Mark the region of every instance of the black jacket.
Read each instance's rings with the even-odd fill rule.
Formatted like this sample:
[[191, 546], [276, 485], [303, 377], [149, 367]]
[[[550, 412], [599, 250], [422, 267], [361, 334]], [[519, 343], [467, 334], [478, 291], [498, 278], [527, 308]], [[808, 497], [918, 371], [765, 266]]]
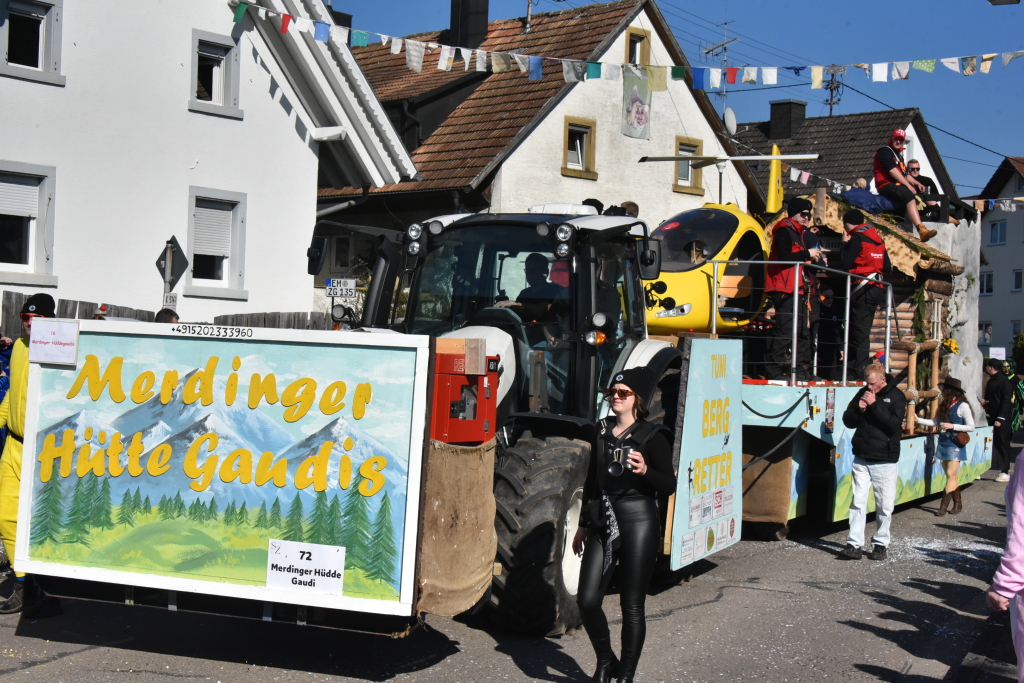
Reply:
[[1001, 371], [991, 376], [985, 390], [986, 412], [990, 425], [997, 421], [1007, 425], [1011, 418], [1011, 405], [1012, 387], [1008, 379]]
[[863, 411], [860, 410], [859, 402], [866, 392], [867, 386], [860, 390], [851, 401], [842, 417], [845, 427], [856, 430], [852, 440], [853, 454], [870, 462], [897, 462], [900, 455], [900, 443], [906, 411], [906, 400], [902, 390], [895, 386], [889, 385], [876, 395], [876, 401]]

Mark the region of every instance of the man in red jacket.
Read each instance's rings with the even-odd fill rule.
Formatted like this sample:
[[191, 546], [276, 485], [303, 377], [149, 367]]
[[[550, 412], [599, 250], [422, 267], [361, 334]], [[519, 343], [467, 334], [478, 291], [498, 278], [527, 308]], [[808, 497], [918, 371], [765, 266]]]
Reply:
[[795, 266], [772, 264], [773, 261], [809, 263], [821, 259], [821, 250], [817, 248], [808, 249], [804, 235], [811, 218], [812, 205], [807, 199], [797, 198], [790, 201], [787, 210], [788, 217], [777, 223], [772, 232], [772, 242], [765, 289], [775, 309], [773, 335], [768, 344], [767, 374], [769, 379], [784, 379], [789, 377], [791, 353], [796, 353], [796, 379], [803, 381], [814, 379], [810, 371], [813, 356], [809, 313], [811, 309], [810, 296], [818, 296], [815, 277], [809, 268], [801, 267], [798, 290], [796, 350], [791, 348], [794, 307]]
[[916, 197], [917, 193], [927, 193], [927, 188], [909, 174], [903, 156], [906, 143], [906, 132], [901, 129], [895, 129], [887, 144], [877, 150], [873, 162], [874, 179], [877, 193], [890, 199], [897, 208], [904, 207], [907, 219], [917, 228], [921, 241], [927, 241], [937, 232], [929, 229], [923, 224], [917, 208]]
[[886, 291], [881, 283], [883, 274], [891, 270], [891, 264], [883, 240], [874, 227], [866, 223], [863, 213], [854, 208], [843, 215], [845, 233], [840, 255], [843, 268], [852, 274], [871, 278], [872, 281], [855, 278], [851, 279], [850, 320], [849, 318], [848, 379], [861, 379], [864, 368], [868, 365], [870, 352], [870, 332], [875, 314], [879, 306], [885, 303]]

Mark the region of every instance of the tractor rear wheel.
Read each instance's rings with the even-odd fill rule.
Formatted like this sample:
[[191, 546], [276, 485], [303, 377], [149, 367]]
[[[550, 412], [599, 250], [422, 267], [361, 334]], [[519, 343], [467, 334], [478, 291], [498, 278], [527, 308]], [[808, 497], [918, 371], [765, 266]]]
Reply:
[[496, 526], [501, 573], [493, 578], [492, 603], [497, 624], [517, 631], [552, 636], [560, 635], [579, 626], [581, 621], [576, 599], [581, 560], [571, 551], [571, 543], [577, 530], [590, 449], [586, 442], [558, 437], [535, 437], [527, 431], [515, 445], [505, 449], [495, 472]]

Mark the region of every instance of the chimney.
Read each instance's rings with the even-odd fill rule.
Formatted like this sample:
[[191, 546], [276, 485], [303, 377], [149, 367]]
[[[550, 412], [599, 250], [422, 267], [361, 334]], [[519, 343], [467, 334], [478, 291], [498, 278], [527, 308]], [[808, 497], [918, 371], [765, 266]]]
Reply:
[[480, 46], [487, 36], [488, 24], [488, 0], [451, 0], [450, 40], [453, 46], [476, 48]]
[[791, 138], [797, 133], [805, 118], [806, 102], [797, 100], [779, 100], [770, 102], [769, 140], [782, 140]]

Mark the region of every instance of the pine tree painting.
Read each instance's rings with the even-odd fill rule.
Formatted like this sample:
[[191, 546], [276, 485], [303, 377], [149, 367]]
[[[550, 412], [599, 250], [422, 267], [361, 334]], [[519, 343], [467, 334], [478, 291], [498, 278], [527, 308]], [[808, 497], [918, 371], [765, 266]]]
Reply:
[[99, 488], [98, 493], [95, 498], [90, 521], [90, 525], [102, 529], [114, 528], [115, 525], [112, 519], [112, 496], [109, 478], [104, 478]]
[[301, 542], [304, 538], [303, 507], [301, 497], [301, 493], [297, 492], [289, 508], [288, 516], [283, 520], [282, 540]]
[[269, 521], [269, 526], [273, 528], [280, 529], [282, 525], [281, 503], [279, 498], [276, 497], [271, 507]]
[[359, 492], [357, 487], [353, 486], [349, 488], [343, 504], [342, 517], [344, 521], [342, 531], [340, 544], [346, 548], [345, 561], [347, 566], [358, 568], [365, 571], [368, 565], [369, 549], [371, 544], [370, 531], [371, 523], [369, 518], [368, 499]]
[[180, 492], [177, 492], [173, 501], [173, 518], [179, 518], [187, 514], [187, 509], [181, 496]]
[[391, 505], [387, 492], [385, 492], [373, 524], [371, 533], [372, 541], [366, 574], [369, 579], [384, 582], [392, 586], [396, 585], [394, 574], [395, 564], [398, 557], [398, 552], [394, 536]]
[[159, 502], [157, 511], [161, 519], [164, 520], [170, 519], [172, 515], [170, 511], [170, 501], [168, 500], [166, 495], [162, 495], [160, 502]]
[[225, 509], [222, 519], [222, 523], [226, 526], [230, 526], [234, 524], [235, 515], [236, 511], [236, 507], [234, 501], [232, 500]]
[[142, 514], [150, 514], [152, 511], [152, 505], [148, 494], [143, 501], [143, 505]]
[[330, 544], [330, 536], [329, 501], [328, 503], [326, 492], [322, 491], [316, 493], [313, 507], [309, 519], [309, 524], [305, 538], [306, 542], [328, 545]]
[[217, 519], [218, 512], [218, 508], [217, 504], [216, 499], [211, 499], [209, 506], [207, 508], [207, 520], [212, 521]]
[[64, 495], [60, 485], [60, 477], [52, 476], [43, 486], [35, 505], [32, 520], [32, 531], [31, 540], [32, 544], [40, 544], [46, 541], [58, 542], [60, 532], [62, 527], [61, 523], [64, 515]]
[[133, 499], [133, 508], [136, 515], [143, 514], [143, 502], [140, 489], [141, 488], [137, 487]]
[[121, 503], [118, 510], [117, 517], [117, 525], [130, 526], [135, 527], [135, 514], [133, 502], [133, 498], [127, 489], [122, 497]]
[[64, 542], [81, 544], [87, 546], [89, 545], [89, 533], [88, 526], [92, 509], [91, 500], [89, 500], [89, 484], [83, 483], [88, 480], [78, 479], [73, 490], [72, 497], [64, 530]]
[[241, 506], [237, 509], [234, 520], [234, 526], [249, 525], [249, 520], [247, 506], [245, 501], [243, 501]]
[[188, 519], [193, 522], [203, 522], [204, 514], [202, 507], [202, 503], [197, 499], [195, 499], [188, 508]]
[[254, 521], [254, 528], [260, 530], [265, 530], [269, 528], [269, 519], [265, 501], [260, 503], [261, 504]]
[[330, 545], [342, 545], [341, 509], [338, 496], [336, 494], [331, 496], [331, 501], [328, 510], [328, 518], [329, 522], [326, 543]]

